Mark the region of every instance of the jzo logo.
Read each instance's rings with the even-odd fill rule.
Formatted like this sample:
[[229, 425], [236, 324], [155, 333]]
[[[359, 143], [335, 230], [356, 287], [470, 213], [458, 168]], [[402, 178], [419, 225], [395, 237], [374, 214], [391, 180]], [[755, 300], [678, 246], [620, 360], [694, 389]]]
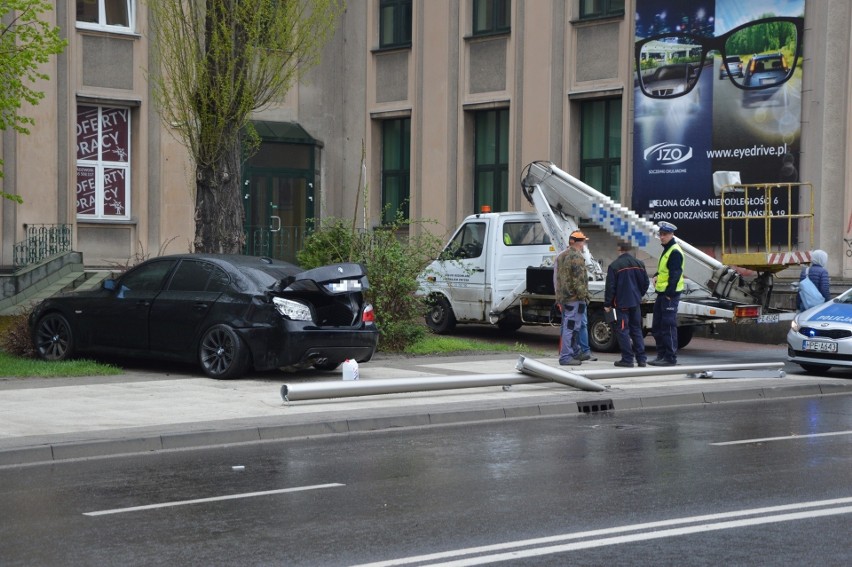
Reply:
[[653, 160], [662, 165], [677, 165], [691, 159], [693, 152], [691, 147], [680, 144], [670, 143], [660, 143], [644, 149], [644, 160]]

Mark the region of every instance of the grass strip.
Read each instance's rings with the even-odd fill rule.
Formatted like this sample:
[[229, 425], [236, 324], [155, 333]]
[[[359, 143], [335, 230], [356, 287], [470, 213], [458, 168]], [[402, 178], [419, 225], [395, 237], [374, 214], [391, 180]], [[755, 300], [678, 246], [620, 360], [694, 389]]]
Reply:
[[0, 350], [0, 377], [40, 377], [49, 378], [116, 375], [125, 372], [122, 368], [113, 365], [100, 363], [90, 360], [84, 359], [56, 362], [51, 362], [34, 359], [16, 357]]

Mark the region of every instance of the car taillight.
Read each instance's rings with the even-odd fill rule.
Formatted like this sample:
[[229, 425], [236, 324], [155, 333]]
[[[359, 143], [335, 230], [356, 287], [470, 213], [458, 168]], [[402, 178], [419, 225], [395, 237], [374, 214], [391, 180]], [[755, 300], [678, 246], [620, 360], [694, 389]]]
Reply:
[[374, 311], [372, 305], [368, 304], [365, 307], [362, 314], [362, 321], [365, 323], [375, 323], [375, 318]]

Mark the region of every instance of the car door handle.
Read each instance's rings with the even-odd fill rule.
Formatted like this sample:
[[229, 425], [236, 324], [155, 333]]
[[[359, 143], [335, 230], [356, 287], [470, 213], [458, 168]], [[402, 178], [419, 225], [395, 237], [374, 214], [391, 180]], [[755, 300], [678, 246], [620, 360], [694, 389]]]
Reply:
[[194, 304], [194, 308], [197, 310], [205, 310], [210, 306], [206, 303], [202, 302], [198, 302]]
[[137, 302], [137, 306], [143, 307], [147, 307], [150, 306], [150, 301], [146, 300], [140, 300]]
[[473, 272], [483, 272], [485, 271], [484, 268], [475, 268], [474, 267]]

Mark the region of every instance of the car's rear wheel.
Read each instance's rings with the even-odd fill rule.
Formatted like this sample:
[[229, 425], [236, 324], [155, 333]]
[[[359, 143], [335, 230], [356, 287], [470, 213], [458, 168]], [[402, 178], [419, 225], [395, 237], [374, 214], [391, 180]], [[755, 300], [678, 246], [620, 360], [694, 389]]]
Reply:
[[207, 376], [216, 379], [233, 379], [242, 376], [248, 367], [249, 355], [246, 345], [235, 331], [226, 325], [219, 324], [212, 327], [206, 331], [199, 345], [199, 360], [203, 370]]
[[830, 368], [830, 365], [823, 365], [804, 363], [798, 363], [806, 372], [811, 374], [827, 372]]
[[430, 298], [425, 319], [428, 327], [437, 334], [444, 334], [453, 330], [456, 324], [456, 320], [454, 314], [450, 305], [446, 298], [442, 296]]
[[36, 324], [35, 329], [34, 343], [38, 356], [44, 360], [53, 361], [61, 361], [68, 360], [74, 354], [74, 339], [71, 327], [66, 318], [59, 313], [49, 313], [41, 318]]

